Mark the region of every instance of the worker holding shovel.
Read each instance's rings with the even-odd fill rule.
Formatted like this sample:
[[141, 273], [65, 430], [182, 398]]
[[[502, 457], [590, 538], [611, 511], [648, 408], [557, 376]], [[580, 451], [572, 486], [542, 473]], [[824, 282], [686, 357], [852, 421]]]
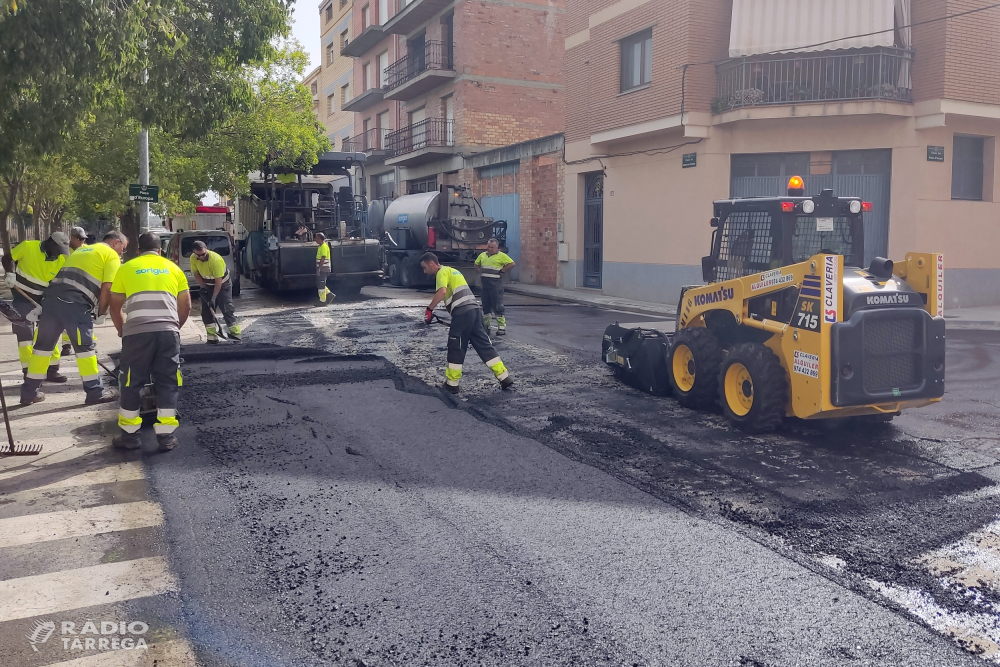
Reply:
[[219, 329], [218, 314], [220, 309], [225, 321], [228, 337], [239, 340], [241, 336], [241, 331], [236, 319], [232, 296], [232, 281], [224, 259], [219, 254], [209, 250], [203, 241], [195, 241], [192, 245], [193, 254], [190, 261], [192, 274], [199, 285], [202, 304], [202, 320], [206, 328], [208, 343], [217, 344]]

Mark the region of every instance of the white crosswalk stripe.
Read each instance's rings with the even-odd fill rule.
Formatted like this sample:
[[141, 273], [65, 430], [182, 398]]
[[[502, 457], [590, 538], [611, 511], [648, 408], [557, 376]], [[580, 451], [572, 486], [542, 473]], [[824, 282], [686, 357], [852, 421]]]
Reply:
[[0, 520], [0, 535], [4, 535], [4, 544], [8, 547], [76, 537], [162, 525], [163, 516], [158, 504], [147, 501], [135, 502], [100, 506], [66, 511], [27, 515]]

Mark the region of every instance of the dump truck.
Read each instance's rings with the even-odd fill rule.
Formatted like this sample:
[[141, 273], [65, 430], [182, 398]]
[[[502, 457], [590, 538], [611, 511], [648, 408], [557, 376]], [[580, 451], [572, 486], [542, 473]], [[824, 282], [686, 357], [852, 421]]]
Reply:
[[[277, 291], [315, 289], [317, 247], [313, 240], [315, 232], [325, 233], [330, 250], [332, 272], [327, 283], [331, 290], [341, 296], [356, 296], [363, 286], [382, 284], [384, 259], [381, 243], [369, 235], [366, 225], [367, 202], [363, 196], [354, 195], [350, 184], [349, 169], [364, 160], [364, 154], [329, 152], [323, 155], [309, 173], [265, 169], [251, 179], [251, 194], [241, 198], [237, 206], [238, 220], [236, 238], [240, 272], [262, 287]], [[301, 224], [307, 228], [308, 235], [295, 236]]]
[[484, 216], [481, 205], [467, 186], [442, 185], [437, 191], [400, 196], [381, 209], [373, 205], [369, 215], [374, 224], [379, 217], [382, 223], [381, 234], [386, 257], [386, 270], [390, 283], [397, 286], [412, 287], [431, 284], [431, 280], [422, 273], [419, 261], [422, 254], [432, 250], [444, 264], [461, 270], [470, 284], [478, 287], [478, 273], [473, 270], [476, 257], [486, 249], [487, 242], [493, 237], [499, 241], [501, 250], [506, 251], [507, 223]]
[[702, 259], [704, 285], [682, 287], [674, 325], [610, 325], [604, 333], [602, 357], [622, 380], [652, 393], [671, 394], [682, 406], [704, 410], [719, 405], [726, 418], [736, 427], [751, 434], [774, 430], [787, 416], [807, 420], [850, 418], [855, 421], [887, 422], [903, 410], [940, 402], [945, 390], [944, 257], [939, 253], [908, 253], [901, 263], [877, 256], [864, 268], [864, 215], [872, 204], [824, 190], [816, 196], [805, 197], [801, 178], [791, 178], [787, 196], [714, 201], [711, 254]]

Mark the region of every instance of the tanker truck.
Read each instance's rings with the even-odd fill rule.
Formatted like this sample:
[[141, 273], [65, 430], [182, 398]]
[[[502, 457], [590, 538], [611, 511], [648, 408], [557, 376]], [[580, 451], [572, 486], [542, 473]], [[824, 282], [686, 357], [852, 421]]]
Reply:
[[[327, 284], [335, 294], [348, 297], [356, 296], [364, 285], [381, 285], [383, 276], [383, 251], [378, 239], [369, 238], [366, 228], [367, 204], [363, 196], [355, 196], [350, 186], [349, 167], [364, 161], [364, 154], [329, 152], [324, 154], [308, 174], [294, 172], [283, 174], [267, 170], [251, 178], [251, 195], [240, 199], [238, 208], [237, 251], [241, 272], [262, 287], [277, 291], [315, 288], [316, 246], [312, 238], [316, 232], [324, 233], [330, 247], [331, 273]], [[297, 238], [295, 234], [301, 224], [309, 230], [307, 235]]]
[[477, 256], [485, 250], [487, 242], [495, 237], [505, 252], [507, 223], [483, 216], [483, 209], [467, 186], [442, 185], [438, 191], [400, 196], [382, 209], [382, 200], [375, 200], [369, 210], [370, 219], [376, 224], [380, 217], [382, 225], [381, 236], [385, 248], [387, 272], [390, 283], [397, 286], [412, 287], [432, 284], [432, 279], [424, 275], [419, 264], [420, 256], [430, 250], [439, 256], [442, 264], [461, 270], [470, 284], [478, 287], [479, 281], [478, 273], [472, 269]]

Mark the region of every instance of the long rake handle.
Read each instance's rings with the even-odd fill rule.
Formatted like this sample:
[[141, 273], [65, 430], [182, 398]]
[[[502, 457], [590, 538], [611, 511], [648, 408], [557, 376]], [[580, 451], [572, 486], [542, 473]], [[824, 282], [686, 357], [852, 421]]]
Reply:
[[9, 415], [4, 394], [3, 392], [2, 379], [0, 379], [0, 404], [2, 407], [7, 435], [8, 439], [10, 452], [11, 454], [15, 453], [15, 447], [9, 420]]

